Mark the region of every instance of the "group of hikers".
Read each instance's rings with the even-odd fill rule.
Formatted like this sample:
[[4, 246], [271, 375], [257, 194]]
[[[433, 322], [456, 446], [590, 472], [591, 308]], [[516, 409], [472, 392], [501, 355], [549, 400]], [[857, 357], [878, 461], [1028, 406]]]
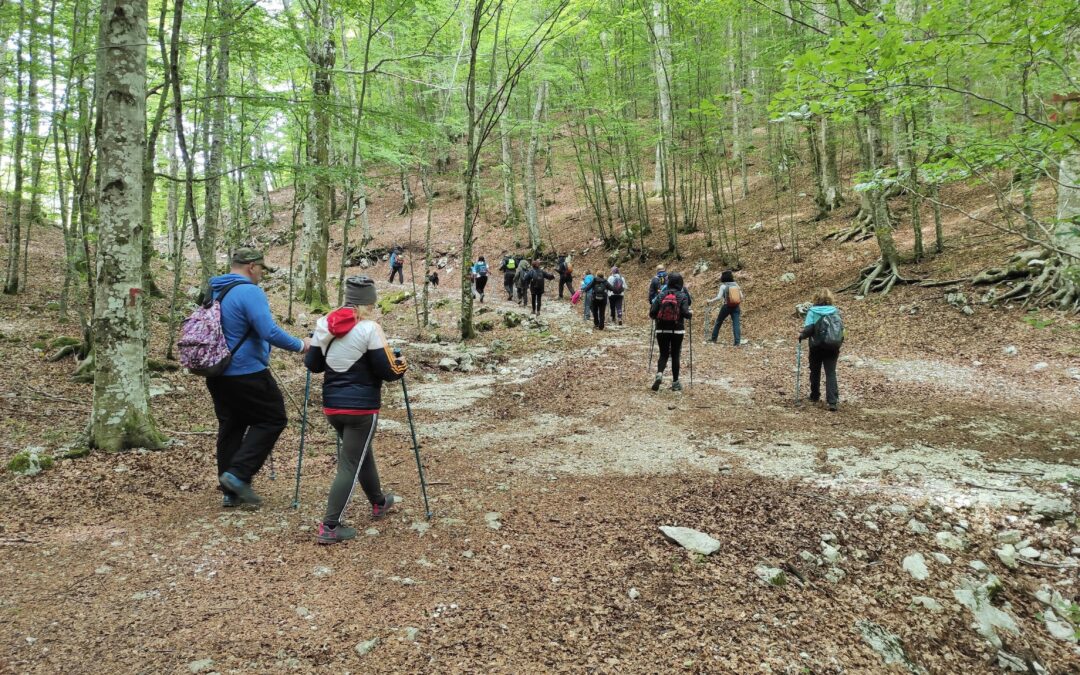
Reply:
[[[323, 412], [339, 438], [337, 470], [328, 492], [326, 509], [315, 536], [317, 544], [332, 544], [356, 537], [356, 529], [342, 523], [358, 482], [367, 498], [373, 519], [385, 516], [401, 499], [382, 489], [373, 450], [384, 382], [400, 380], [409, 368], [403, 356], [392, 351], [373, 310], [377, 299], [375, 281], [365, 276], [351, 276], [345, 282], [344, 306], [319, 319], [310, 337], [294, 338], [275, 323], [267, 297], [259, 285], [269, 268], [261, 251], [242, 247], [231, 256], [231, 272], [211, 278], [201, 317], [213, 317], [226, 356], [213, 373], [204, 372], [218, 423], [216, 450], [218, 480], [224, 508], [262, 503], [251, 482], [270, 454], [288, 420], [281, 391], [268, 366], [271, 346], [305, 355], [304, 364], [313, 373], [323, 373]], [[670, 361], [673, 391], [681, 391], [680, 368], [684, 337], [693, 318], [692, 299], [681, 274], [667, 272], [662, 264], [648, 286], [649, 313], [659, 354], [651, 390], [658, 391]], [[816, 293], [797, 338], [810, 340], [810, 401], [820, 400], [820, 371], [826, 373], [825, 397], [831, 411], [838, 408], [836, 368], [844, 328], [832, 293], [824, 288]], [[607, 277], [587, 272], [574, 296], [584, 301], [598, 329], [604, 326], [605, 307], [610, 307], [613, 322], [623, 323], [623, 297], [629, 287], [616, 266]], [[523, 301], [525, 288], [531, 293], [533, 313], [539, 314], [545, 281], [555, 279], [536, 259], [527, 265], [523, 258], [504, 253], [500, 266], [508, 299]], [[715, 343], [724, 320], [731, 317], [735, 346], [740, 345], [740, 314], [743, 295], [730, 270], [723, 273], [718, 294], [707, 304], [722, 303], [709, 340]], [[572, 267], [564, 256], [559, 258], [560, 295], [572, 286]], [[483, 298], [487, 268], [482, 256], [472, 267], [478, 294]], [[391, 277], [400, 274], [402, 255], [395, 249], [391, 264]], [[186, 346], [181, 341], [181, 361]]]

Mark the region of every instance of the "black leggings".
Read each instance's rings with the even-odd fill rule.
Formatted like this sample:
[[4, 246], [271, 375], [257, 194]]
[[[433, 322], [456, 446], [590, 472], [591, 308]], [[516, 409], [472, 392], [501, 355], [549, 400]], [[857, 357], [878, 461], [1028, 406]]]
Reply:
[[621, 321], [623, 316], [623, 295], [611, 295], [609, 298], [609, 303], [611, 310], [611, 319]]
[[678, 334], [657, 332], [656, 339], [659, 349], [659, 357], [657, 365], [657, 373], [663, 373], [665, 369], [670, 355], [672, 373], [674, 381], [678, 381], [680, 372], [680, 365], [681, 351], [684, 335], [681, 333]]
[[395, 276], [398, 276], [399, 283], [403, 283], [403, 266], [401, 267], [392, 267], [391, 272], [388, 282], [392, 283]]
[[835, 405], [839, 399], [836, 369], [839, 355], [839, 348], [821, 347], [810, 347], [809, 355], [810, 399], [814, 401], [820, 400], [820, 382], [822, 369], [824, 369], [826, 381], [826, 402]]
[[484, 276], [480, 276], [476, 278], [475, 283], [477, 292], [482, 295], [484, 294], [488, 279], [486, 275]]
[[372, 504], [382, 504], [383, 498], [373, 448], [373, 438], [376, 432], [378, 413], [367, 415], [328, 415], [327, 419], [342, 439], [337, 465], [337, 472], [330, 488], [324, 522], [329, 527], [336, 527], [341, 520], [354, 490], [356, 482], [360, 483], [367, 498]]
[[594, 298], [592, 305], [592, 315], [595, 328], [603, 329], [605, 324], [606, 308], [606, 299], [598, 299]]
[[543, 291], [538, 291], [532, 290], [531, 295], [532, 311], [536, 313], [540, 312], [542, 300]]

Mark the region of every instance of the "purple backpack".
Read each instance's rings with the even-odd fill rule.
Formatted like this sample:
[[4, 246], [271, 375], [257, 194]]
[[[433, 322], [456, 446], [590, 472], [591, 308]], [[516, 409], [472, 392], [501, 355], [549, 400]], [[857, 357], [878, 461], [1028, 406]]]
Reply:
[[236, 286], [250, 282], [241, 281], [226, 286], [215, 299], [211, 293], [210, 300], [199, 306], [182, 324], [178, 343], [180, 363], [193, 374], [209, 378], [217, 377], [223, 374], [230, 364], [234, 353], [239, 350], [250, 334], [250, 330], [245, 334], [235, 348], [230, 350], [224, 334], [221, 318], [221, 304], [229, 291]]

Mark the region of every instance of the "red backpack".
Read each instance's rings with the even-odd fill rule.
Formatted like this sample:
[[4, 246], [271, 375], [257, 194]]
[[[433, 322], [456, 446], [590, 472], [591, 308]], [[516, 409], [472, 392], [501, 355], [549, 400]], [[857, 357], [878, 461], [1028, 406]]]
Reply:
[[656, 320], [674, 323], [678, 321], [681, 315], [681, 309], [678, 297], [675, 292], [668, 290], [662, 298], [659, 307]]

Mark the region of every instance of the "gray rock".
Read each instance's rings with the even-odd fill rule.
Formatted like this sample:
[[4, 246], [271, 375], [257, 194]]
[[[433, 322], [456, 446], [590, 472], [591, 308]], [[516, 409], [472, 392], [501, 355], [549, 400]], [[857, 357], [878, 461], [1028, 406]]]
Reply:
[[1073, 513], [1071, 503], [1068, 499], [1052, 497], [1042, 497], [1035, 502], [1031, 507], [1031, 512], [1052, 519], [1066, 518]]
[[757, 565], [754, 570], [757, 577], [765, 584], [773, 586], [784, 586], [787, 582], [787, 576], [781, 569], [764, 565]]
[[331, 575], [333, 571], [332, 568], [325, 566], [315, 566], [312, 573], [314, 577], [320, 578], [325, 577]]
[[945, 610], [943, 607], [936, 599], [926, 596], [916, 596], [912, 598], [912, 606], [920, 606], [934, 613], [939, 613]]
[[826, 580], [834, 584], [839, 583], [846, 575], [845, 571], [838, 567], [832, 567], [826, 572], [825, 576]]
[[752, 232], [759, 231], [763, 229], [763, 221], [758, 221], [748, 226], [748, 231]]
[[922, 581], [928, 579], [930, 575], [926, 563], [924, 556], [920, 553], [916, 552], [905, 557], [902, 563], [902, 568], [912, 576], [915, 580]]
[[914, 518], [913, 518], [908, 521], [908, 529], [916, 534], [920, 534], [924, 535], [929, 534], [928, 528], [920, 521]]
[[822, 543], [822, 555], [827, 562], [834, 563], [838, 562], [841, 557], [840, 551], [835, 547], [825, 543]]
[[1003, 354], [1007, 356], [1016, 356], [1018, 353], [1018, 349], [1012, 345], [1008, 345], [1002, 349]]
[[778, 279], [782, 283], [791, 283], [795, 281], [797, 276], [792, 272], [786, 272]]
[[935, 539], [939, 546], [953, 550], [959, 551], [964, 549], [966, 545], [962, 539], [950, 532], [942, 531], [935, 534]]
[[369, 640], [360, 642], [354, 648], [357, 654], [363, 656], [369, 654], [379, 643], [379, 638], [373, 638]]
[[1040, 551], [1032, 547], [1028, 546], [1023, 548], [1018, 551], [1019, 555], [1025, 558], [1030, 559], [1037, 559], [1040, 555]]
[[377, 528], [372, 527], [365, 530], [365, 535], [370, 537], [379, 536], [380, 532]]
[[974, 560], [969, 562], [969, 566], [974, 570], [979, 573], [985, 573], [989, 571], [989, 567], [983, 562], [979, 560]]
[[465, 550], [467, 551], [463, 551], [461, 555], [463, 558], [470, 559], [474, 558], [474, 552], [471, 550]]
[[188, 663], [187, 667], [190, 673], [199, 673], [205, 670], [209, 670], [213, 668], [214, 662], [212, 659], [203, 659], [201, 660], [193, 661]]
[[431, 527], [430, 523], [422, 521], [415, 521], [410, 527], [410, 529], [416, 531], [422, 537]]
[[406, 627], [405, 630], [405, 636], [406, 640], [410, 642], [414, 642], [420, 633], [420, 629], [415, 627]]
[[440, 360], [438, 364], [439, 368], [445, 371], [451, 371], [455, 370], [458, 366], [457, 361], [451, 358], [447, 357]]
[[300, 617], [305, 619], [309, 619], [313, 616], [311, 612], [304, 606], [299, 606], [295, 608], [296, 614]]
[[710, 555], [721, 548], [721, 542], [704, 533], [688, 528], [683, 527], [661, 526], [660, 530], [666, 539], [693, 552], [705, 555]]
[[908, 658], [904, 650], [902, 642], [899, 637], [878, 624], [863, 620], [856, 622], [855, 627], [865, 642], [880, 655], [886, 665], [893, 665], [902, 666], [912, 673], [925, 673], [923, 669]]
[[631, 600], [635, 600], [639, 599], [641, 595], [637, 588], [631, 587], [628, 592], [628, 596]]
[[900, 517], [906, 517], [909, 513], [909, 508], [902, 504], [893, 504], [888, 507], [889, 511], [893, 514]]
[[1011, 569], [1015, 569], [1019, 566], [1017, 560], [1017, 552], [1015, 547], [1011, 544], [1005, 544], [993, 550], [1001, 562], [1007, 567]]
[[502, 514], [498, 512], [488, 512], [484, 514], [484, 519], [486, 524], [489, 529], [498, 530], [503, 526], [500, 520]]
[[1018, 530], [1006, 530], [998, 533], [995, 537], [998, 542], [1005, 544], [1017, 544], [1023, 539], [1023, 533]]
[[993, 605], [990, 598], [993, 596], [991, 583], [971, 588], [961, 588], [953, 591], [954, 598], [962, 605], [970, 610], [975, 619], [977, 631], [996, 648], [1002, 648], [1001, 638], [997, 634], [998, 629], [1015, 634], [1019, 634], [1019, 629], [1015, 621], [1010, 615]]
[[950, 557], [943, 553], [935, 552], [930, 555], [940, 564], [945, 565], [951, 565], [952, 561]]

